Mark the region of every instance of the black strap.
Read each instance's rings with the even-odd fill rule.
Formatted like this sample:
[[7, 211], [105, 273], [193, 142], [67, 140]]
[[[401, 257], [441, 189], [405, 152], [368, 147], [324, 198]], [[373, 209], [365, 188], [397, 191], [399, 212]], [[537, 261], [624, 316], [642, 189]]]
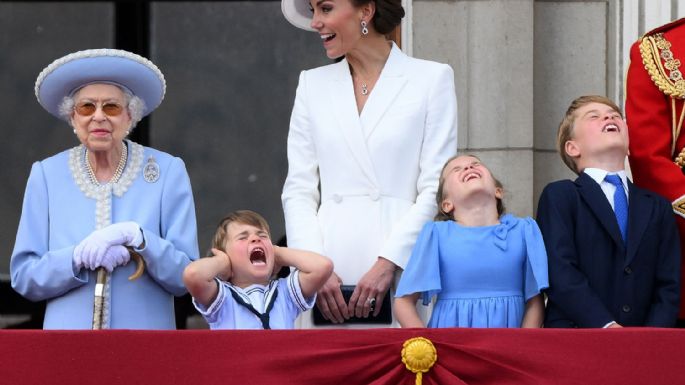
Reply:
[[260, 320], [264, 329], [271, 329], [269, 324], [270, 320], [269, 314], [274, 305], [278, 293], [277, 286], [274, 290], [269, 302], [263, 314], [259, 312], [249, 303], [244, 300], [236, 291], [231, 288], [230, 289], [232, 296], [236, 301], [239, 304], [243, 306], [256, 315]]

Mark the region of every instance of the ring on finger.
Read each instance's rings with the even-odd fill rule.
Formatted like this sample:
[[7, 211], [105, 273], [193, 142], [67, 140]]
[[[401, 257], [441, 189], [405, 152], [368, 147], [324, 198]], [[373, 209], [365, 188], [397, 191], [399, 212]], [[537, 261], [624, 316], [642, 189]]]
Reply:
[[375, 297], [371, 297], [366, 301], [368, 302], [370, 306], [370, 310], [371, 312], [375, 311], [376, 299]]

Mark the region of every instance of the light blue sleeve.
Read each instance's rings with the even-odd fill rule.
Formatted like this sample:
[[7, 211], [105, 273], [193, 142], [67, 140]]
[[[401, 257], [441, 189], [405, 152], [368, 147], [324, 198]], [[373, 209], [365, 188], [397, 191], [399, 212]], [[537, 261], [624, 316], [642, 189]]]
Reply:
[[146, 272], [161, 286], [167, 291], [177, 296], [185, 294], [187, 291], [182, 281], [182, 272], [189, 263], [199, 257], [199, 251], [197, 239], [197, 228], [194, 202], [189, 178], [183, 162], [180, 158], [173, 158], [168, 171], [169, 175], [164, 182], [161, 210], [160, 229], [142, 229], [145, 241], [145, 248], [138, 250], [146, 262]]
[[32, 167], [26, 188], [16, 240], [10, 263], [11, 283], [14, 290], [30, 300], [37, 301], [58, 297], [67, 292], [88, 282], [88, 275], [84, 269], [79, 275], [75, 275], [72, 260], [75, 244], [55, 250], [49, 250], [50, 239], [49, 206], [48, 190], [41, 162], [35, 162]]
[[539, 294], [543, 290], [549, 287], [548, 276], [548, 261], [545, 247], [541, 232], [536, 222], [530, 217], [523, 218], [524, 224], [524, 233], [527, 253], [524, 288], [524, 292], [526, 301]]
[[294, 269], [288, 277], [280, 279], [279, 286], [281, 289], [285, 287], [287, 291], [290, 301], [289, 301], [296, 316], [301, 312], [311, 309], [314, 305], [316, 301], [316, 293], [309, 298], [304, 297], [301, 291], [299, 276], [299, 270]]
[[402, 274], [396, 292], [395, 297], [400, 297], [417, 293], [422, 293], [423, 304], [428, 305], [431, 301], [432, 297], [440, 293], [441, 289], [440, 264], [439, 237], [437, 225], [434, 221], [425, 224], [418, 237], [408, 262], [406, 268]]
[[214, 279], [218, 287], [217, 295], [214, 301], [206, 307], [196, 301], [194, 297], [192, 298], [192, 302], [197, 311], [203, 316], [212, 329], [220, 329], [226, 327], [222, 327], [224, 322], [228, 322], [232, 320], [224, 320], [223, 314], [233, 314], [234, 301], [229, 298], [229, 289], [226, 284], [217, 278]]

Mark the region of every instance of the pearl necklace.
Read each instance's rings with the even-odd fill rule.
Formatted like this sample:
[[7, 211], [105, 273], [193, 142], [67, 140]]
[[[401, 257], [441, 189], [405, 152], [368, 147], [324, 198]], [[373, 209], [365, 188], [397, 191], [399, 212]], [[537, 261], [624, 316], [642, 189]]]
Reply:
[[[118, 164], [112, 177], [109, 182], [105, 183], [116, 183], [120, 178], [123, 173], [127, 160], [128, 156], [128, 151], [126, 143], [124, 142], [121, 156]], [[86, 147], [85, 154], [85, 161], [89, 177], [92, 183], [96, 185], [100, 185], [100, 183], [97, 179], [90, 163], [88, 156], [88, 150]]]

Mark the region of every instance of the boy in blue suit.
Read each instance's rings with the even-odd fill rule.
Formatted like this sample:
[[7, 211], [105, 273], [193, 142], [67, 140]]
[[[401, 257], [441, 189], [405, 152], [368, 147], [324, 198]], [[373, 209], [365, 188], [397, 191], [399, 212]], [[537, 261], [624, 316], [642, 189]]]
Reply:
[[679, 241], [670, 203], [655, 193], [636, 187], [627, 179], [624, 166], [628, 148], [628, 131], [620, 110], [611, 100], [601, 96], [583, 96], [573, 101], [559, 127], [557, 146], [563, 162], [579, 176], [575, 181], [565, 180], [549, 183], [542, 192], [538, 207], [537, 220], [543, 235], [549, 260], [549, 286], [545, 327], [578, 327], [591, 328], [633, 326], [673, 327], [678, 314], [680, 257]]

